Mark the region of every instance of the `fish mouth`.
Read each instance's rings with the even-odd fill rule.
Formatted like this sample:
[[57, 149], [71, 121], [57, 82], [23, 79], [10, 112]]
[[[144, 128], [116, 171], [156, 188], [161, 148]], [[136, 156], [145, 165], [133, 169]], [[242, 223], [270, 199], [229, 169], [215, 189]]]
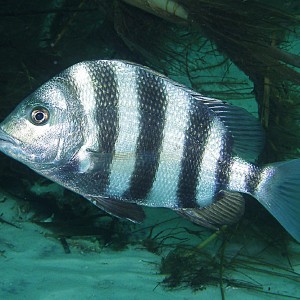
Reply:
[[19, 146], [21, 143], [20, 141], [6, 133], [5, 131], [0, 128], [0, 151], [2, 147], [2, 146], [8, 144], [15, 146]]

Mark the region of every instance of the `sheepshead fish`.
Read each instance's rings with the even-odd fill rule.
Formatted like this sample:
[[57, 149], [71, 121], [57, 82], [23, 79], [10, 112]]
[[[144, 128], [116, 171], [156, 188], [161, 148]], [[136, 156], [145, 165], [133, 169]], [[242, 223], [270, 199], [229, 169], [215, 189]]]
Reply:
[[16, 108], [0, 125], [0, 151], [25, 164], [38, 173], [83, 196], [98, 207], [115, 216], [138, 222], [143, 221], [144, 215], [141, 206], [164, 207], [174, 210], [196, 223], [216, 229], [222, 224], [231, 224], [237, 221], [244, 211], [244, 194], [252, 195], [277, 219], [296, 240], [300, 242], [300, 160], [296, 160], [263, 166], [259, 166], [254, 163], [264, 144], [264, 135], [258, 120], [244, 110], [215, 99], [205, 97], [147, 68], [129, 62], [113, 60], [98, 60], [75, 64], [47, 82], [26, 98]]

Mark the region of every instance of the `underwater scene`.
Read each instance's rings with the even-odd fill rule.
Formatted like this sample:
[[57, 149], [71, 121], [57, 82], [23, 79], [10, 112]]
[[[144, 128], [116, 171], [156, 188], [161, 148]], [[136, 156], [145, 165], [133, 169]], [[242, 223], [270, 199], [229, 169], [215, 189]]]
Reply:
[[181, 300], [206, 299], [300, 299], [300, 2], [295, 0], [54, 0], [13, 0], [0, 2], [0, 260], [1, 267], [0, 299], [10, 300], [27, 299], [104, 299], [177, 299]]

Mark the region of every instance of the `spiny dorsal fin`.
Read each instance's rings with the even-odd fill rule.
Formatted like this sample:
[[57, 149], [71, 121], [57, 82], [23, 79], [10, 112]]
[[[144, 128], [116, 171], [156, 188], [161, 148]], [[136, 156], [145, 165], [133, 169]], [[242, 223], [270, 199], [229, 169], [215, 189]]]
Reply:
[[242, 194], [235, 192], [224, 191], [220, 191], [215, 197], [214, 203], [205, 208], [197, 209], [182, 209], [176, 210], [177, 213], [185, 217], [194, 223], [198, 224], [205, 227], [213, 229], [217, 229], [221, 225], [228, 225], [236, 223], [244, 213], [245, 202]]
[[246, 160], [251, 161], [255, 161], [260, 153], [262, 152], [265, 142], [265, 134], [263, 129], [257, 118], [244, 109], [216, 99], [207, 98], [197, 94], [193, 96], [207, 106], [217, 115], [220, 119], [228, 131], [233, 140], [233, 149], [235, 154]]

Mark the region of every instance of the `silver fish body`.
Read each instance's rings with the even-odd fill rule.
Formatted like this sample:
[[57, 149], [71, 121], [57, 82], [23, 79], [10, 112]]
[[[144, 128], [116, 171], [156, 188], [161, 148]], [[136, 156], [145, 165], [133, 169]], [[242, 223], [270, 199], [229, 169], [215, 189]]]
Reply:
[[129, 62], [110, 60], [99, 60], [79, 63], [58, 74], [25, 99], [0, 125], [0, 151], [24, 163], [37, 172], [75, 192], [82, 195], [100, 208], [114, 215], [140, 222], [144, 216], [140, 205], [171, 208], [195, 222], [208, 227], [234, 223], [244, 211], [243, 193], [252, 195], [269, 210], [296, 239], [300, 241], [300, 204], [299, 200], [300, 160], [261, 167], [253, 164], [264, 144], [264, 135], [258, 121], [244, 110], [218, 100], [204, 97], [149, 69]]

